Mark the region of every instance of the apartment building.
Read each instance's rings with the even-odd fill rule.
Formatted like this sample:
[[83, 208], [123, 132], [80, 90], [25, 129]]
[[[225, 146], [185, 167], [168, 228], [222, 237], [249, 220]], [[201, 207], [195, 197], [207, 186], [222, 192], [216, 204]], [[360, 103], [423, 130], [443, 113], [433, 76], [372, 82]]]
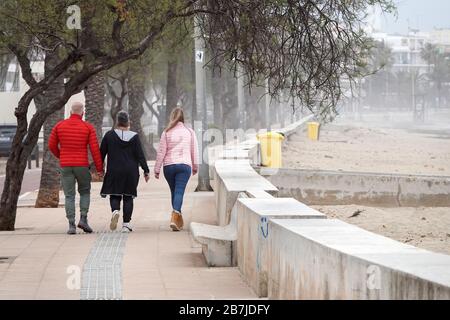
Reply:
[[422, 57], [422, 51], [426, 44], [430, 42], [430, 34], [416, 30], [411, 30], [408, 34], [404, 35], [396, 34], [393, 35], [385, 33], [373, 33], [372, 36], [374, 39], [385, 43], [392, 51], [393, 64], [392, 68], [394, 72], [405, 71], [416, 71], [420, 74], [427, 72], [429, 65]]

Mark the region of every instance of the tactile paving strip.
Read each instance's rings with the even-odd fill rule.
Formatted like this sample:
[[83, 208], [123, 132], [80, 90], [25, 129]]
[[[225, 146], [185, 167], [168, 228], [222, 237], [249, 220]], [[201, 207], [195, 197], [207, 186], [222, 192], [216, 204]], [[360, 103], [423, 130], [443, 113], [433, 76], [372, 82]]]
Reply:
[[99, 235], [87, 258], [83, 267], [81, 283], [80, 298], [83, 300], [118, 300], [122, 299], [122, 269], [121, 267], [124, 250], [128, 234], [119, 232], [104, 232]]

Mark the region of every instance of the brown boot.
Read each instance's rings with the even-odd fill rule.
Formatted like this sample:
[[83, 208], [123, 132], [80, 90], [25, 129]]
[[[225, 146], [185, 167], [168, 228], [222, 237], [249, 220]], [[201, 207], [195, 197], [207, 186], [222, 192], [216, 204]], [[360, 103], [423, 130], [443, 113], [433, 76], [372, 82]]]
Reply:
[[180, 214], [173, 210], [172, 215], [170, 226], [171, 227], [173, 231], [180, 231], [183, 227], [183, 220], [181, 214]]
[[178, 216], [179, 220], [180, 230], [183, 229], [184, 225], [184, 223], [183, 218], [181, 213], [179, 213]]
[[177, 214], [173, 211], [172, 210], [171, 218], [170, 227], [174, 230], [172, 231], [177, 231], [175, 230], [176, 228]]

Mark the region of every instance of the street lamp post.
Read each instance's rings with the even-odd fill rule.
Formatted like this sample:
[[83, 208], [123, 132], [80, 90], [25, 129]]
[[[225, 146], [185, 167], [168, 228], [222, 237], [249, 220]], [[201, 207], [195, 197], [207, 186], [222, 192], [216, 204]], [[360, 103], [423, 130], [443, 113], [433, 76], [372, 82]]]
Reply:
[[202, 119], [202, 123], [200, 131], [200, 144], [201, 146], [199, 154], [200, 161], [199, 166], [198, 184], [196, 190], [197, 191], [211, 191], [208, 158], [207, 145], [204, 138], [207, 127], [207, 116], [206, 95], [204, 67], [205, 63], [205, 46], [204, 39], [201, 37], [198, 17], [195, 17], [194, 26], [195, 61], [195, 73], [196, 95], [196, 103], [195, 108], [200, 107]]

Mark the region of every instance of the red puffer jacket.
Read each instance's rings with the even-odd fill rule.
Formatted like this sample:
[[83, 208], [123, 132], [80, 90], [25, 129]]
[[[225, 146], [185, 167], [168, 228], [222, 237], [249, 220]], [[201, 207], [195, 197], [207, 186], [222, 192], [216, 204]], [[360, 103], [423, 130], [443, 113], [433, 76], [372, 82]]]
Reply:
[[90, 123], [83, 121], [81, 116], [77, 114], [72, 114], [70, 118], [59, 122], [52, 130], [49, 140], [49, 149], [56, 157], [60, 159], [60, 163], [61, 167], [68, 167], [72, 166], [77, 167], [89, 167], [87, 146], [89, 145], [92, 157], [96, 167], [97, 172], [103, 172], [103, 165], [98, 143], [96, 136], [96, 132], [94, 128]]

